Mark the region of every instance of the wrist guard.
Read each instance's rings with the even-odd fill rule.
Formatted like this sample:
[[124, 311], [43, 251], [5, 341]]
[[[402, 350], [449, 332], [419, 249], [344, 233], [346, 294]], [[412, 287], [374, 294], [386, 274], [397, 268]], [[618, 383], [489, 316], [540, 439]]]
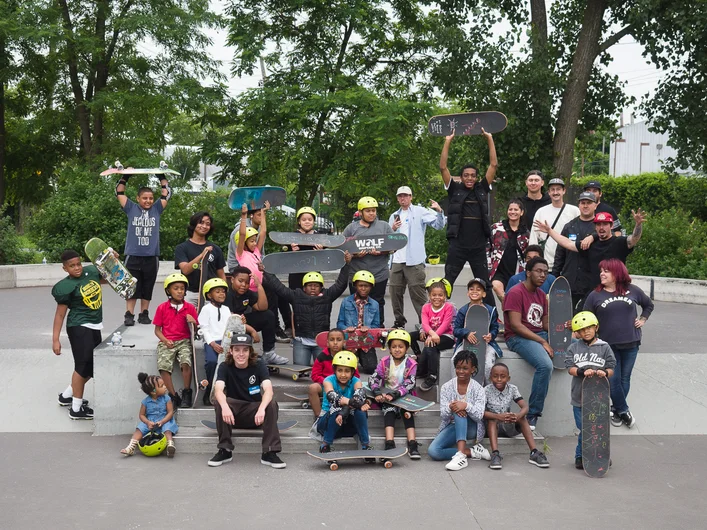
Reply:
[[122, 185], [125, 186], [127, 183], [127, 175], [121, 175], [121, 176], [120, 180], [116, 183], [115, 191], [115, 195], [117, 196], [121, 195], [125, 195], [125, 190], [121, 191], [118, 191], [118, 187]]
[[165, 185], [164, 183], [161, 187], [162, 189], [161, 198], [168, 201], [171, 199], [172, 195], [172, 191], [167, 181], [165, 179]]
[[580, 377], [584, 377], [586, 369], [583, 367], [581, 368], [577, 368], [577, 376]]

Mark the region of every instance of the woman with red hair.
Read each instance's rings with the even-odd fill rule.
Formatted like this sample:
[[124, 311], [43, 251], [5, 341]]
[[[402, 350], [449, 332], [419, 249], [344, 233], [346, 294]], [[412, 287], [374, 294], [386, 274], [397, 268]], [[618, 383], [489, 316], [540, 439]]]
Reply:
[[[583, 309], [593, 312], [599, 321], [599, 337], [610, 345], [616, 358], [616, 367], [613, 375], [610, 379], [612, 407], [612, 425], [619, 427], [624, 424], [631, 429], [636, 421], [631, 413], [626, 399], [629, 392], [631, 375], [641, 342], [642, 327], [653, 311], [654, 305], [650, 298], [638, 287], [631, 283], [631, 278], [623, 262], [616, 258], [600, 261], [600, 284], [588, 295]], [[637, 309], [639, 304], [643, 310], [639, 318]]]

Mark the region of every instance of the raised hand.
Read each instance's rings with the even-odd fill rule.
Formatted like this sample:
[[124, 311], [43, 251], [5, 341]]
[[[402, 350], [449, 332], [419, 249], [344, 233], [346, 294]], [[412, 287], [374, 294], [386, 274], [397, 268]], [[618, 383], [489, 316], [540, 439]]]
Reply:
[[641, 224], [645, 221], [646, 217], [646, 213], [640, 208], [639, 207], [637, 211], [632, 210], [632, 215], [636, 224]]

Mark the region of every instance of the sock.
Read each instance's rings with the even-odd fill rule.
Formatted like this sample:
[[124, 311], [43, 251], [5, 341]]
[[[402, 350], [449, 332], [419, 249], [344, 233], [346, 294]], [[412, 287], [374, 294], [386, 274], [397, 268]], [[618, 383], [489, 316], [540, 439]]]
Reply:
[[75, 412], [79, 412], [80, 409], [83, 403], [83, 399], [81, 398], [73, 397], [72, 400], [72, 410]]
[[530, 455], [532, 456], [534, 454], [538, 451], [537, 448], [532, 450], [531, 449]]
[[73, 397], [73, 392], [72, 387], [70, 384], [62, 393], [62, 397], [65, 398], [69, 398]]

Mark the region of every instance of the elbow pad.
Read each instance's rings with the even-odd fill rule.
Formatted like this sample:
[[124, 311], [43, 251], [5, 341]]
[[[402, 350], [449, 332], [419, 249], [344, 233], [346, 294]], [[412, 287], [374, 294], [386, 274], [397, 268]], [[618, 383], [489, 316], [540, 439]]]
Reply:
[[327, 392], [327, 398], [330, 404], [338, 407], [340, 403], [340, 398], [341, 396], [337, 393], [335, 391], [331, 390], [332, 391]]
[[162, 196], [161, 194], [162, 199], [169, 201], [170, 200], [172, 196], [172, 192], [171, 187], [170, 188], [168, 181], [167, 183], [161, 186], [162, 190]]

